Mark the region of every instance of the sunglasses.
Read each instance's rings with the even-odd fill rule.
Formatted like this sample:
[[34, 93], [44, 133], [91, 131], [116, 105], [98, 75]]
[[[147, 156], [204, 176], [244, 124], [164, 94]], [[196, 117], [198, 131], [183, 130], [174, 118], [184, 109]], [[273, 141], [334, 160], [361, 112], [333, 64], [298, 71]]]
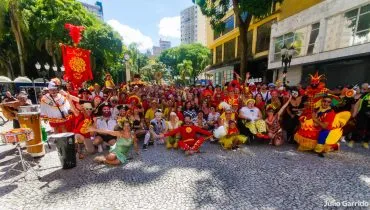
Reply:
[[92, 108], [85, 108], [86, 111], [92, 111], [94, 109]]

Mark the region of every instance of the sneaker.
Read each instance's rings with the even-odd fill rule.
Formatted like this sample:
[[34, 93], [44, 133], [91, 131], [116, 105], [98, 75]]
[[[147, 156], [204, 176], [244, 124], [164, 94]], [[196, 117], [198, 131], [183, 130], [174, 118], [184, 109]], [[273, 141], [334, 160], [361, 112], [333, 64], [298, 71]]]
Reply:
[[238, 147], [237, 149], [237, 146], [233, 146], [232, 149], [232, 151], [237, 151]]
[[353, 148], [355, 142], [352, 140], [351, 139], [347, 145], [348, 147]]
[[154, 145], [154, 141], [150, 141], [148, 144], [148, 146], [153, 146]]
[[145, 144], [143, 146], [143, 150], [146, 151], [148, 146], [149, 145]]
[[363, 142], [362, 146], [366, 149], [369, 149], [369, 143], [367, 142]]

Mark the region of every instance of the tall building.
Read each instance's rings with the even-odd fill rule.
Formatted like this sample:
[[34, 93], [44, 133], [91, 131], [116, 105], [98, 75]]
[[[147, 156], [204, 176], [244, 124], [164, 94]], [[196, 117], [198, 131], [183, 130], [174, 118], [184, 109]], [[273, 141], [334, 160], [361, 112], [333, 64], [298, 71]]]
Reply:
[[153, 55], [154, 57], [158, 57], [161, 53], [162, 52], [161, 47], [155, 46], [153, 46]]
[[[325, 0], [307, 0], [303, 1], [299, 0], [284, 0], [282, 4], [276, 3], [271, 9], [271, 14], [262, 19], [258, 19], [253, 17], [247, 33], [248, 43], [247, 57], [248, 61], [246, 71], [250, 72], [252, 77], [258, 81], [273, 82], [276, 80], [276, 75], [274, 71], [268, 69], [268, 58], [270, 46], [270, 42], [271, 28], [274, 23], [282, 20], [309, 8]], [[235, 16], [231, 7], [223, 19], [225, 23], [225, 29], [220, 33], [215, 33], [207, 19], [207, 47], [211, 50], [213, 58], [212, 63], [207, 69], [207, 75], [212, 75], [213, 84], [223, 84], [223, 75], [226, 74], [226, 81], [231, 81], [233, 78], [233, 72], [240, 73], [240, 59], [239, 38], [240, 34], [236, 25]], [[294, 28], [294, 23], [289, 26]]]
[[201, 13], [199, 6], [195, 5], [189, 7], [182, 11], [181, 12], [181, 44], [200, 43], [206, 46], [206, 20], [205, 16]]
[[165, 50], [171, 48], [171, 42], [169, 41], [165, 41], [161, 39], [160, 38], [159, 43], [160, 47], [163, 52]]
[[171, 43], [170, 41], [166, 41], [161, 39], [159, 41], [159, 47], [157, 46], [153, 46], [152, 51], [153, 49], [153, 57], [158, 57], [163, 51], [168, 49], [171, 48]]
[[81, 2], [84, 7], [89, 11], [95, 15], [102, 20], [104, 20], [103, 9], [103, 7], [102, 2], [98, 1], [96, 1], [95, 5], [88, 4], [83, 2]]
[[329, 88], [344, 84], [353, 85], [370, 81], [370, 2], [367, 0], [351, 0], [350, 4], [345, 0], [326, 0], [311, 7], [292, 16], [273, 24], [271, 33], [269, 57], [268, 69], [272, 71], [277, 75], [281, 74], [281, 48], [284, 44], [288, 47], [293, 46], [295, 50], [287, 76], [287, 80], [294, 84], [299, 82], [307, 85], [308, 74], [314, 74], [317, 70], [321, 74], [325, 74], [326, 82]]

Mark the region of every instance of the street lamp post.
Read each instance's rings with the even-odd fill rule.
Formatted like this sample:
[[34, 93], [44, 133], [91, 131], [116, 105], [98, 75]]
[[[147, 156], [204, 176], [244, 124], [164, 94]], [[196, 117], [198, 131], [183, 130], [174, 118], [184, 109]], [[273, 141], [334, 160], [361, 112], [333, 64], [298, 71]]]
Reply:
[[284, 67], [283, 74], [283, 81], [284, 87], [286, 84], [286, 76], [288, 69], [289, 68], [290, 68], [291, 61], [295, 51], [294, 47], [292, 46], [288, 49], [285, 44], [284, 44], [282, 48], [281, 49], [281, 53], [282, 67]]
[[130, 56], [127, 54], [125, 54], [124, 57], [126, 68], [126, 81], [127, 85], [130, 80], [130, 76], [129, 63]]
[[45, 68], [45, 70], [43, 70], [40, 63], [38, 61], [35, 65], [36, 70], [37, 68], [37, 73], [42, 76], [44, 83], [45, 85], [46, 81], [45, 78], [48, 73], [48, 69]]
[[58, 71], [58, 67], [54, 64], [52, 68], [55, 74], [58, 78], [62, 79], [62, 78], [64, 74], [65, 69], [63, 65], [60, 67], [60, 71]]

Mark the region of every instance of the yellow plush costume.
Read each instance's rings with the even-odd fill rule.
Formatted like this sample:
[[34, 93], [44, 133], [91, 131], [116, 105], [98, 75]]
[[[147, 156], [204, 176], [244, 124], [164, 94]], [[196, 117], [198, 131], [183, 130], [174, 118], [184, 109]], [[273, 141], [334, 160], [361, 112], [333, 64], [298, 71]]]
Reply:
[[324, 146], [318, 146], [317, 141], [317, 135], [320, 130], [316, 128], [312, 119], [306, 120], [302, 123], [301, 127], [294, 137], [299, 146], [298, 150], [301, 151], [315, 150], [317, 152], [322, 152], [322, 151], [326, 152], [331, 151], [336, 147], [338, 147], [337, 144], [341, 137], [343, 133], [342, 129], [347, 123], [351, 117], [351, 113], [347, 111], [336, 113], [334, 120], [332, 124], [332, 128], [327, 136], [326, 141]]

